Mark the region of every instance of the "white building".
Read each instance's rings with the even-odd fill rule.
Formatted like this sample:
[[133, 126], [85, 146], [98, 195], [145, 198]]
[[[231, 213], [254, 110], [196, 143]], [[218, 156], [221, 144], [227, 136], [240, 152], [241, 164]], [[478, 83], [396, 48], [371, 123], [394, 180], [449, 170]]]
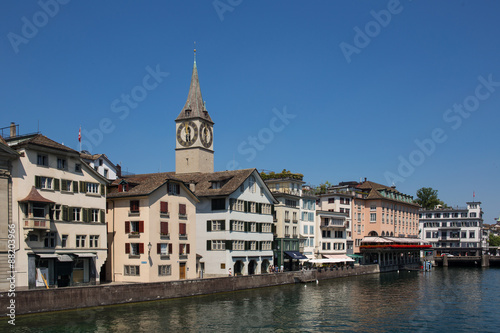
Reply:
[[300, 236], [301, 245], [300, 247], [301, 251], [304, 255], [310, 259], [314, 259], [315, 248], [317, 233], [319, 229], [316, 223], [316, 196], [312, 195], [302, 192], [301, 202], [300, 207], [301, 207], [300, 216], [301, 218], [299, 222]]
[[12, 218], [16, 226], [16, 257], [17, 285], [30, 287], [52, 285], [60, 287], [71, 285], [98, 283], [102, 266], [107, 257], [105, 213], [107, 180], [84, 162], [77, 151], [56, 142], [40, 134], [24, 136], [12, 135], [6, 140], [10, 147], [18, 152], [20, 157], [12, 163]]
[[93, 155], [86, 151], [80, 152], [80, 157], [92, 168], [100, 174], [109, 180], [113, 181], [119, 177], [121, 172], [120, 167], [113, 164], [105, 154], [93, 154]]
[[436, 255], [439, 256], [443, 253], [447, 253], [458, 256], [473, 255], [481, 255], [483, 252], [483, 239], [482, 230], [483, 222], [482, 215], [483, 213], [480, 206], [481, 202], [467, 202], [467, 207], [447, 208], [440, 208], [432, 210], [420, 210], [419, 213], [420, 238], [431, 243]]

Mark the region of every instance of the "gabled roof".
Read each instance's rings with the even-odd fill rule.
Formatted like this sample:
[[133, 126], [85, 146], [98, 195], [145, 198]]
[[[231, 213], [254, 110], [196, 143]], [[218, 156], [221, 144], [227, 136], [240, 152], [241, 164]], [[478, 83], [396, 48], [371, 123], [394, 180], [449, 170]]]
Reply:
[[67, 152], [76, 154], [80, 154], [75, 150], [57, 142], [56, 142], [41, 134], [36, 134], [11, 146], [11, 148], [16, 149], [24, 147], [29, 145], [33, 145], [43, 147], [50, 148]]
[[[107, 198], [116, 198], [121, 197], [140, 196], [149, 195], [164, 184], [169, 181], [176, 181], [182, 183], [180, 179], [176, 178], [173, 173], [153, 173], [149, 174], [142, 174], [130, 176], [119, 178], [113, 181], [110, 187]], [[132, 185], [127, 192], [118, 192], [118, 185], [124, 181], [128, 183], [128, 184]]]
[[[238, 189], [241, 185], [256, 169], [242, 169], [240, 170], [224, 171], [209, 173], [190, 173], [176, 174], [174, 175], [184, 182], [190, 184], [195, 184], [195, 189], [194, 193], [198, 196], [225, 196], [229, 195]], [[211, 188], [214, 182], [221, 182], [221, 188]]]
[[107, 160], [109, 164], [113, 166], [114, 167], [116, 167], [114, 163], [113, 164], [109, 158], [108, 158], [106, 154], [89, 154], [81, 152], [80, 153], [80, 157], [85, 160], [90, 160], [95, 161], [99, 159], [99, 158], [103, 158]]
[[39, 194], [40, 193], [36, 190], [35, 186], [32, 186], [30, 193], [23, 199], [18, 201], [21, 202], [35, 202], [50, 203], [54, 203], [54, 201], [52, 201], [43, 197], [43, 196]]
[[383, 199], [397, 202], [401, 202], [418, 207], [420, 207], [419, 205], [412, 202], [407, 202], [383, 196], [379, 191], [384, 190], [388, 192], [394, 192], [392, 193], [406, 195], [396, 190], [394, 187], [389, 187], [384, 185], [369, 181], [364, 181], [355, 187], [368, 193], [367, 199]]
[[[211, 123], [213, 123], [208, 112], [205, 107], [205, 104], [202, 97], [201, 92], [198, 75], [196, 63], [196, 59], [195, 58], [193, 68], [191, 82], [187, 100], [182, 110], [176, 120], [179, 120], [195, 118], [201, 118]], [[190, 110], [190, 113], [186, 112], [186, 110]]]
[[14, 159], [18, 157], [19, 156], [18, 152], [17, 152], [10, 147], [9, 147], [7, 143], [3, 138], [4, 137], [0, 136], [0, 154], [5, 156], [5, 154], [8, 159]]

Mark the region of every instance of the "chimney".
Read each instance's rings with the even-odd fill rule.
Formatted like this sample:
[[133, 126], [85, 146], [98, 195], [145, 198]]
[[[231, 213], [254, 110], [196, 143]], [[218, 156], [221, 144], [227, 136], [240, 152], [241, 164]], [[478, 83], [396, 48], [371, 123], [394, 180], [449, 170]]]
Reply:
[[194, 193], [195, 191], [195, 183], [190, 183], [189, 186], [190, 191]]
[[10, 136], [11, 138], [16, 137], [16, 126], [14, 122], [11, 122], [10, 127]]
[[122, 177], [122, 173], [121, 166], [122, 165], [118, 164], [116, 166], [116, 171], [117, 175], [116, 176], [117, 178], [121, 178]]
[[364, 182], [368, 181], [367, 180], [366, 176], [364, 179]]

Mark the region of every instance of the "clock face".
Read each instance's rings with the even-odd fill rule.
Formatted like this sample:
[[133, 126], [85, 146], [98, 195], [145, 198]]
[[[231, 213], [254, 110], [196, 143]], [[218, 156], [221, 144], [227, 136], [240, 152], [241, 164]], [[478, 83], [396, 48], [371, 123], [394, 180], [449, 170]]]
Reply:
[[177, 139], [180, 145], [184, 147], [188, 147], [190, 146], [197, 140], [198, 136], [198, 129], [195, 123], [191, 121], [185, 121], [180, 124], [177, 131]]
[[206, 148], [207, 148], [211, 147], [213, 139], [213, 135], [211, 127], [208, 124], [204, 123], [200, 125], [200, 137], [202, 145]]

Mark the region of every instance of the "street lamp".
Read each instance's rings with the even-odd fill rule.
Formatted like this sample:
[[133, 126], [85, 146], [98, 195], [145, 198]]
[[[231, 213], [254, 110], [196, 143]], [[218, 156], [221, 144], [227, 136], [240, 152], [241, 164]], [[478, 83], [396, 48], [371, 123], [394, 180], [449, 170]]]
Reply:
[[147, 244], [148, 248], [148, 256], [149, 256], [151, 251], [152, 245], [150, 241], [148, 245]]

